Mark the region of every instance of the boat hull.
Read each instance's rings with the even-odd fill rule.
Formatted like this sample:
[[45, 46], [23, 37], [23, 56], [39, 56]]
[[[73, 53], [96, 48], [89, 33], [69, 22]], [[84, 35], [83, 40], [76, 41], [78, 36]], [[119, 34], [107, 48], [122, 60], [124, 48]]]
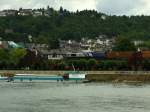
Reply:
[[45, 75], [39, 76], [35, 75], [31, 74], [33, 75], [27, 74], [29, 75], [21, 74], [17, 75], [19, 74], [15, 75], [16, 76], [8, 78], [6, 77], [2, 78], [1, 76], [0, 80], [3, 81], [5, 81], [12, 82], [10, 81], [15, 82], [74, 82], [72, 81], [77, 82], [81, 82], [84, 80], [81, 78], [77, 77], [73, 77], [66, 80], [62, 77], [64, 76], [56, 76], [58, 75], [52, 76], [43, 76]]

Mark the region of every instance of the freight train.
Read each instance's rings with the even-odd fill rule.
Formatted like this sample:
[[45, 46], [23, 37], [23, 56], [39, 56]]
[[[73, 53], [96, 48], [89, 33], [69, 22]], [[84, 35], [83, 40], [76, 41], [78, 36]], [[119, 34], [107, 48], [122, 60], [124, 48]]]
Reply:
[[117, 51], [113, 51], [109, 52], [87, 52], [82, 54], [84, 55], [80, 56], [74, 54], [73, 56], [69, 55], [71, 56], [66, 56], [64, 57], [68, 59], [71, 58], [87, 58], [102, 59], [128, 59], [133, 58], [150, 59], [150, 51], [142, 51], [138, 52], [130, 51], [119, 51], [121, 52]]

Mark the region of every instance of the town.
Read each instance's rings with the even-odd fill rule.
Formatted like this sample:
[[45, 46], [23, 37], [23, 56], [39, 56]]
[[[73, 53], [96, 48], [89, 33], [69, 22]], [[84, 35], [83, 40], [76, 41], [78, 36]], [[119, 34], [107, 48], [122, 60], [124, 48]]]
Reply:
[[[123, 16], [119, 17], [115, 16], [109, 16], [105, 14], [92, 10], [88, 10], [73, 12], [68, 11], [61, 6], [59, 10], [55, 10], [47, 5], [47, 8], [31, 9], [26, 9], [20, 8], [19, 10], [9, 9], [0, 11], [0, 23], [2, 23], [0, 27], [0, 68], [3, 69], [16, 69], [39, 70], [73, 70], [72, 65], [74, 65], [75, 69], [82, 70], [143, 70], [141, 69], [148, 70], [150, 69], [149, 64], [150, 64], [149, 60], [150, 56], [150, 41], [145, 39], [149, 37], [148, 32], [138, 32], [133, 30], [134, 27], [139, 28], [137, 22], [135, 25], [134, 23], [130, 24], [131, 28], [123, 21], [137, 21], [136, 17]], [[143, 19], [141, 15], [141, 19]]]
[[[59, 45], [56, 42], [57, 48], [51, 49], [48, 44], [31, 43], [27, 43], [21, 42], [16, 43], [13, 41], [0, 41], [0, 45], [1, 53], [0, 57], [1, 59], [1, 66], [3, 69], [7, 69], [5, 67], [6, 60], [8, 61], [9, 56], [3, 57], [8, 54], [10, 54], [7, 52], [13, 53], [12, 56], [15, 56], [11, 59], [15, 61], [14, 62], [14, 64], [13, 63], [11, 62], [8, 69], [12, 69], [13, 65], [15, 67], [18, 66], [24, 66], [22, 69], [53, 69], [51, 70], [59, 69], [63, 70], [64, 69], [71, 70], [72, 68], [72, 64], [75, 64], [76, 68], [82, 70], [88, 70], [90, 69], [95, 70], [99, 69], [100, 70], [104, 70], [108, 69], [112, 70], [121, 69], [125, 70], [132, 69], [138, 69], [132, 67], [142, 67], [143, 63], [143, 60], [146, 59], [145, 62], [150, 58], [150, 51], [145, 48], [137, 46], [145, 42], [141, 41], [134, 41], [133, 43], [136, 47], [135, 51], [113, 51], [114, 45], [115, 47], [116, 42], [115, 38], [110, 39], [103, 35], [102, 35], [94, 39], [89, 39], [81, 38], [83, 39], [79, 42], [78, 42], [74, 40], [60, 40], [58, 41]], [[31, 65], [35, 63], [35, 66], [39, 66], [39, 68], [34, 67], [32, 68]], [[48, 60], [49, 64], [47, 65], [45, 61]], [[145, 68], [149, 69], [146, 64]], [[31, 36], [29, 39], [32, 40]], [[131, 64], [129, 67], [129, 63]], [[94, 68], [90, 67], [94, 66]], [[15, 64], [17, 64], [16, 66], [14, 65]], [[6, 53], [3, 52], [5, 51]]]

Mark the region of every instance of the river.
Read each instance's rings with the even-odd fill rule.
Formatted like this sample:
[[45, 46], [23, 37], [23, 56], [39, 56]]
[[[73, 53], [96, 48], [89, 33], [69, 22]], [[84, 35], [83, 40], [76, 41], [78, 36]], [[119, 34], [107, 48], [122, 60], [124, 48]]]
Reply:
[[74, 83], [61, 83], [63, 82], [55, 83], [56, 82], [50, 83], [35, 83], [31, 82], [25, 83], [26, 82], [18, 83], [14, 83], [0, 82], [0, 112], [149, 112], [150, 110], [150, 85], [143, 84], [137, 85], [116, 84], [94, 83], [85, 84], [79, 83], [78, 84]]

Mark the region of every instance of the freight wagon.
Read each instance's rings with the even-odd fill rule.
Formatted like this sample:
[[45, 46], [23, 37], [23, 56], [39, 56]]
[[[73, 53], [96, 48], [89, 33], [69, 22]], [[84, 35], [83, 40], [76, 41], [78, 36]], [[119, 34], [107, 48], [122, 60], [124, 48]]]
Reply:
[[124, 51], [120, 52], [117, 52], [113, 51], [111, 52], [107, 52], [106, 54], [106, 58], [109, 59], [123, 59], [121, 58], [125, 59], [123, 58], [127, 59], [133, 56], [134, 52], [127, 51], [123, 52]]
[[143, 59], [149, 59], [150, 57], [150, 51], [142, 51], [142, 55]]

